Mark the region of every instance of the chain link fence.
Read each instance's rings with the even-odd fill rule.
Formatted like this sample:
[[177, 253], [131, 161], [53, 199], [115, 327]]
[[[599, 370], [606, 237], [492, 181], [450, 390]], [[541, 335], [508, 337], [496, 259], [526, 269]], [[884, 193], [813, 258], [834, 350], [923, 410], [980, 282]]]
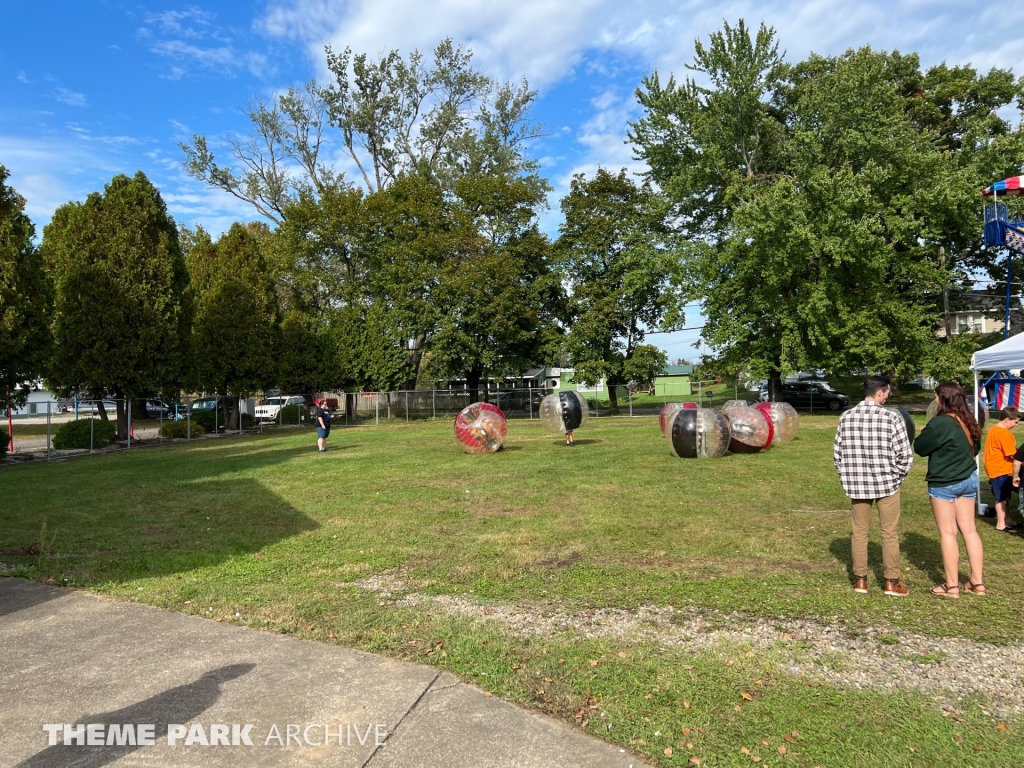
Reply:
[[[139, 400], [36, 399], [7, 414], [5, 422], [8, 461], [60, 459], [81, 454], [135, 449], [173, 442], [187, 442], [277, 430], [313, 428], [317, 405], [332, 413], [331, 425], [349, 427], [403, 421], [452, 420], [463, 408], [480, 399], [477, 392], [453, 389], [377, 391], [342, 391], [290, 394], [273, 392], [247, 398], [215, 395]], [[588, 402], [592, 417], [656, 415], [666, 403], [690, 401], [713, 408], [730, 399], [744, 399], [754, 403], [764, 396], [755, 383], [739, 381], [690, 381], [690, 394], [658, 394], [619, 388], [616, 415], [606, 392], [581, 392]], [[525, 387], [487, 391], [487, 400], [502, 409], [508, 419], [538, 419], [540, 403], [548, 390]], [[787, 386], [786, 400], [802, 411], [838, 411], [834, 393], [819, 389], [817, 382], [807, 381]], [[131, 427], [119, 436], [116, 427], [118, 416]]]

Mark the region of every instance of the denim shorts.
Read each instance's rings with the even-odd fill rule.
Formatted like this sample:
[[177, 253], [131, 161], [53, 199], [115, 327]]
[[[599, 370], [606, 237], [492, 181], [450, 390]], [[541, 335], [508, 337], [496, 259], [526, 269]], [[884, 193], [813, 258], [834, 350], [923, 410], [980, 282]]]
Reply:
[[928, 486], [928, 494], [931, 498], [935, 498], [940, 500], [953, 502], [960, 498], [975, 498], [978, 490], [978, 476], [975, 474], [955, 484], [944, 486]]
[[990, 479], [990, 483], [993, 495], [996, 502], [1001, 502], [1008, 501], [1011, 497], [1013, 490], [1012, 475], [1004, 475]]

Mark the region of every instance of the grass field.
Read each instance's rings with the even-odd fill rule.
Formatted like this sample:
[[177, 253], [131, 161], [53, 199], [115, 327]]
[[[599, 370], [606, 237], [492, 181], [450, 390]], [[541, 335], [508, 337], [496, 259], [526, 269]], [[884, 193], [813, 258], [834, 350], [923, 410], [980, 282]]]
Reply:
[[490, 456], [466, 456], [458, 450], [447, 423], [335, 429], [328, 454], [317, 455], [308, 431], [180, 445], [0, 470], [0, 559], [9, 574], [81, 587], [109, 596], [440, 665], [502, 697], [555, 715], [665, 765], [750, 765], [756, 756], [763, 765], [1011, 765], [1024, 759], [1020, 720], [996, 721], [972, 705], [952, 718], [925, 695], [818, 685], [782, 672], [780, 651], [670, 647], [640, 639], [590, 638], [570, 634], [522, 640], [498, 625], [360, 588], [352, 582], [376, 575], [399, 574], [407, 589], [426, 596], [462, 595], [485, 606], [522, 606], [539, 614], [647, 606], [695, 606], [714, 615], [809, 617], [842, 625], [851, 636], [869, 625], [1003, 643], [1021, 639], [1022, 541], [982, 525], [990, 598], [938, 601], [926, 589], [942, 580], [938, 540], [924, 490], [924, 461], [918, 461], [903, 491], [902, 552], [911, 598], [896, 601], [881, 596], [880, 546], [873, 530], [871, 595], [855, 596], [850, 585], [848, 504], [831, 467], [835, 416], [804, 417], [797, 441], [755, 456], [727, 456], [717, 461], [683, 461], [670, 456], [653, 418], [591, 420], [578, 434], [576, 450], [529, 421], [512, 422], [506, 451]]

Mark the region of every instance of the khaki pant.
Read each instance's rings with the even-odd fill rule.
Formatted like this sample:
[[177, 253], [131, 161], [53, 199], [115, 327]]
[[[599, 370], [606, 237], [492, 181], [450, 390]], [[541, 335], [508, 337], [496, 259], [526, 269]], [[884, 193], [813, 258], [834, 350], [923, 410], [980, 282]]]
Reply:
[[875, 500], [852, 499], [852, 534], [851, 541], [854, 576], [866, 576], [868, 572], [868, 542], [872, 503], [877, 505], [882, 537], [882, 554], [884, 575], [886, 579], [899, 579], [901, 571], [898, 527], [900, 516], [900, 493], [898, 489], [893, 495]]

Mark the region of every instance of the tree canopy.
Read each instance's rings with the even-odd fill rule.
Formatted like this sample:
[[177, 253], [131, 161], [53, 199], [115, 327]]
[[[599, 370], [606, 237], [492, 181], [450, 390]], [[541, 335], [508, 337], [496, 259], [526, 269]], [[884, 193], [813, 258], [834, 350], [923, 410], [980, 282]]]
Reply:
[[[980, 80], [972, 71], [934, 68], [922, 76], [916, 56], [862, 49], [831, 57], [813, 55], [795, 66], [784, 63], [773, 30], [762, 25], [755, 34], [741, 22], [713, 34], [708, 45], [697, 42], [693, 77], [662, 83], [656, 72], [636, 92], [645, 114], [631, 126], [631, 138], [658, 188], [680, 257], [687, 297], [704, 302], [704, 336], [722, 372], [769, 376], [773, 398], [780, 394], [780, 373], [809, 368], [880, 370], [901, 377], [920, 370], [935, 354], [938, 292], [967, 267], [959, 255], [978, 248], [981, 177], [996, 170], [995, 155], [1008, 150], [1002, 168], [1020, 167], [1019, 138], [991, 112], [1017, 94], [1011, 78], [997, 71]], [[949, 249], [959, 254], [951, 261], [939, 257]]]
[[607, 385], [612, 411], [617, 412], [616, 387], [635, 380], [638, 384], [649, 384], [667, 363], [667, 357], [655, 346], [643, 343], [647, 331], [680, 328], [683, 321], [683, 298], [674, 283], [677, 256], [661, 244], [658, 226], [651, 214], [651, 189], [635, 184], [624, 169], [616, 175], [600, 167], [590, 181], [580, 174], [573, 177], [570, 193], [561, 203], [565, 219], [555, 246], [557, 271], [568, 293], [569, 329], [565, 338], [565, 349], [575, 370], [574, 380], [591, 385], [603, 378]]
[[54, 346], [47, 377], [56, 392], [67, 395], [76, 392], [96, 398], [110, 396], [118, 398], [118, 433], [121, 440], [127, 436], [128, 425], [122, 398], [142, 398], [162, 392], [178, 392], [182, 384], [192, 312], [187, 273], [176, 228], [156, 187], [140, 171], [133, 177], [116, 175], [101, 193], [91, 193], [84, 203], [68, 203], [58, 209], [44, 231], [42, 255], [56, 295], [51, 320]]
[[34, 243], [35, 228], [24, 211], [26, 200], [5, 183], [10, 173], [0, 164], [0, 401], [5, 409], [24, 402], [31, 384], [45, 373], [50, 347], [48, 316], [51, 296], [40, 253]]

